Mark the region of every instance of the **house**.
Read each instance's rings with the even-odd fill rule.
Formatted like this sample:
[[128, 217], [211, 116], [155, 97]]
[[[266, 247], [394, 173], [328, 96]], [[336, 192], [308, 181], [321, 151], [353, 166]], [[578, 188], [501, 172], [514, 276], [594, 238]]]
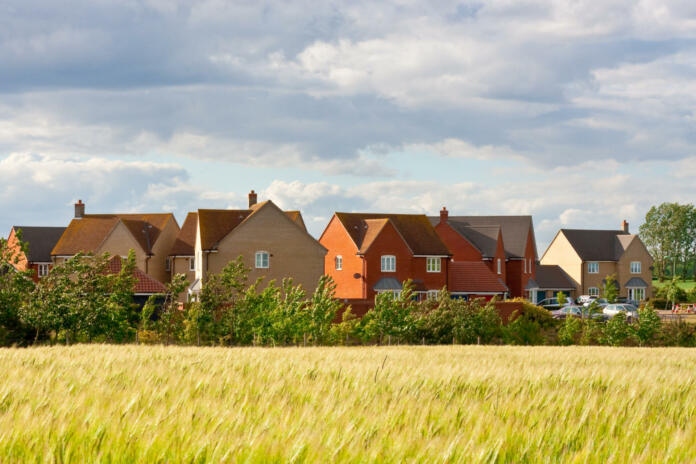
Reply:
[[532, 216], [451, 216], [446, 208], [442, 208], [439, 217], [430, 217], [429, 219], [440, 237], [452, 252], [454, 262], [470, 261], [483, 261], [491, 273], [499, 277], [507, 288], [510, 297], [529, 297], [528, 284], [535, 279], [537, 252]]
[[[198, 212], [189, 212], [170, 251], [166, 265], [170, 277], [179, 274], [184, 274], [189, 283], [195, 282], [195, 250], [196, 236], [198, 224]], [[182, 295], [181, 300], [185, 301], [185, 295]]]
[[[152, 277], [136, 267], [133, 273], [135, 281], [133, 296], [133, 302], [141, 309], [152, 295], [164, 295], [167, 290], [164, 284]], [[123, 264], [122, 258], [116, 254], [109, 260], [106, 273], [115, 275], [121, 272]]]
[[469, 299], [482, 298], [488, 301], [495, 297], [499, 297], [499, 299], [504, 299], [508, 292], [508, 288], [503, 282], [501, 278], [490, 270], [486, 263], [482, 261], [460, 261], [452, 260], [449, 264], [448, 289], [453, 298], [464, 298]]
[[[65, 227], [44, 227], [22, 226], [13, 226], [8, 237], [8, 245], [15, 249], [15, 256], [19, 259], [16, 268], [23, 271], [32, 270], [33, 274], [32, 277], [35, 282], [48, 274], [53, 266], [51, 258], [51, 251], [65, 230]], [[27, 250], [25, 254], [20, 248], [17, 234], [21, 230], [21, 239], [27, 246]]]
[[353, 302], [363, 301], [371, 304], [378, 293], [386, 292], [401, 293], [403, 281], [411, 279], [420, 297], [433, 296], [447, 284], [448, 268], [451, 253], [435, 231], [425, 215], [413, 214], [381, 214], [336, 212], [318, 241], [328, 249], [325, 260], [325, 273], [333, 278], [337, 286], [335, 297]]
[[195, 260], [195, 280], [190, 289], [191, 294], [199, 292], [210, 274], [220, 273], [227, 264], [241, 256], [246, 266], [250, 268], [249, 281], [253, 283], [259, 278], [264, 278], [264, 286], [274, 279], [279, 286], [283, 278], [292, 278], [295, 285], [300, 284], [309, 294], [313, 293], [323, 273], [326, 250], [319, 242], [308, 233], [299, 211], [283, 211], [271, 201], [257, 203], [257, 195], [253, 190], [249, 195], [249, 208], [244, 210], [223, 210], [201, 209], [197, 210], [197, 224], [194, 250]]
[[535, 277], [529, 280], [527, 285], [530, 294], [529, 298], [531, 302], [538, 303], [547, 298], [554, 298], [561, 292], [569, 298], [575, 298], [577, 297], [575, 284], [570, 276], [558, 265], [543, 264], [537, 263]]
[[162, 282], [168, 282], [170, 273], [166, 269], [168, 255], [179, 233], [179, 226], [173, 214], [169, 213], [139, 214], [85, 214], [85, 204], [80, 200], [75, 206], [75, 216], [60, 238], [51, 252], [52, 261], [58, 265], [78, 253], [100, 254], [107, 252], [112, 255], [126, 257], [130, 249], [135, 250], [137, 267], [150, 276]]
[[562, 229], [558, 232], [541, 259], [541, 265], [557, 265], [569, 275], [580, 295], [599, 296], [607, 276], [615, 274], [620, 296], [633, 300], [640, 301], [651, 297], [651, 287], [653, 259], [638, 235], [629, 233], [629, 224], [624, 220], [620, 230], [592, 230]]

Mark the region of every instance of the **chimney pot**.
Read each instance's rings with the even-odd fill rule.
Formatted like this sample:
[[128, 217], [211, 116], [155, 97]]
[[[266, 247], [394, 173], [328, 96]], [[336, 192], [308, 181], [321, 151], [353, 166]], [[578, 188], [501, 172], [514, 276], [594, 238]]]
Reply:
[[625, 220], [623, 220], [622, 224], [622, 228], [623, 232], [628, 233], [629, 233], [629, 223]]
[[442, 209], [440, 212], [440, 222], [443, 223], [447, 222], [448, 220], [448, 211], [444, 205]]
[[257, 203], [257, 196], [256, 192], [252, 189], [250, 193], [248, 195], [248, 200], [249, 208], [250, 208]]
[[78, 202], [74, 204], [75, 213], [74, 216], [76, 218], [80, 218], [84, 217], [85, 211], [85, 205], [82, 201], [81, 198]]

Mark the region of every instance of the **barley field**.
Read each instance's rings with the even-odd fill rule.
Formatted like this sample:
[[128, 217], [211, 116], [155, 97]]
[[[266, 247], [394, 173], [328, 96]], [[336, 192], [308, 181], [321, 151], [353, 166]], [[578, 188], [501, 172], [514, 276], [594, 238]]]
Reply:
[[696, 350], [574, 347], [421, 347], [240, 349], [88, 345], [0, 350], [0, 462], [167, 462], [589, 462], [604, 463], [669, 462], [696, 462]]

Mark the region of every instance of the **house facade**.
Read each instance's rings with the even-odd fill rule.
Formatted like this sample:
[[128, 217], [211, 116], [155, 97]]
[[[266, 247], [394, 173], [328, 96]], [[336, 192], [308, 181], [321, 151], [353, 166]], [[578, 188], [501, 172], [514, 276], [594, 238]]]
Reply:
[[[66, 229], [62, 227], [13, 226], [8, 237], [8, 244], [14, 251], [14, 255], [18, 258], [18, 263], [14, 266], [19, 270], [23, 271], [32, 270], [32, 278], [36, 283], [41, 278], [46, 276], [54, 266], [51, 257], [51, 251]], [[21, 239], [27, 246], [26, 254], [21, 248], [17, 237], [21, 230]]]
[[179, 233], [179, 226], [173, 214], [169, 213], [139, 214], [85, 214], [85, 205], [80, 200], [75, 206], [75, 216], [63, 233], [51, 252], [53, 264], [58, 265], [78, 253], [89, 253], [97, 255], [107, 252], [112, 255], [126, 257], [131, 249], [135, 250], [137, 268], [161, 282], [168, 282], [171, 274], [167, 269], [168, 256]]
[[535, 271], [535, 278], [530, 280], [527, 285], [529, 293], [529, 299], [531, 302], [538, 303], [547, 298], [554, 298], [561, 292], [567, 297], [575, 299], [578, 296], [577, 289], [573, 280], [561, 267], [557, 265], [543, 264], [537, 263]]
[[629, 224], [625, 220], [620, 230], [594, 230], [562, 229], [558, 232], [541, 259], [541, 264], [555, 264], [564, 270], [572, 280], [579, 295], [600, 296], [607, 276], [616, 275], [619, 296], [633, 300], [641, 301], [652, 297], [652, 273], [653, 259], [638, 235], [629, 233]]
[[283, 211], [270, 201], [256, 204], [256, 195], [253, 191], [249, 196], [249, 210], [221, 210], [199, 209], [197, 213], [197, 225], [194, 249], [195, 263], [195, 280], [190, 289], [191, 293], [198, 293], [210, 275], [219, 273], [230, 262], [241, 256], [246, 266], [250, 268], [249, 282], [253, 283], [259, 278], [263, 278], [262, 287], [274, 279], [279, 286], [283, 278], [292, 278], [295, 285], [300, 284], [310, 295], [315, 290], [319, 280], [323, 274], [326, 249], [307, 232], [301, 214], [297, 211]]
[[420, 298], [436, 295], [448, 282], [449, 260], [451, 253], [439, 237], [425, 215], [356, 213], [346, 213], [336, 212], [318, 241], [328, 250], [325, 259], [325, 273], [333, 278], [337, 286], [335, 297], [350, 301], [362, 301], [372, 305], [377, 294], [387, 292], [398, 294], [402, 291], [404, 281], [411, 279]]

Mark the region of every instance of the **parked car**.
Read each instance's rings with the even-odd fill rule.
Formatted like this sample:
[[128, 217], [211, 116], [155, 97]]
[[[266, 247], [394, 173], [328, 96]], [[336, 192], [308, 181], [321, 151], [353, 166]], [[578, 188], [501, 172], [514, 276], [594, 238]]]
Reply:
[[583, 306], [587, 308], [588, 307], [593, 303], [594, 303], [601, 308], [602, 308], [606, 307], [609, 303], [607, 299], [601, 298], [597, 298], [593, 297], [592, 299], [584, 303], [583, 302]]
[[[557, 298], [547, 298], [537, 303], [537, 305], [543, 307], [548, 310], [552, 311], [560, 309], [562, 305], [559, 303]], [[565, 306], [573, 305], [572, 299], [567, 299]]]
[[607, 315], [610, 318], [612, 318], [620, 312], [625, 313], [626, 317], [629, 322], [638, 319], [638, 313], [637, 309], [634, 305], [628, 304], [611, 304], [606, 306], [603, 310], [603, 314]]
[[589, 313], [588, 309], [582, 306], [576, 305], [566, 306], [557, 310], [551, 311], [553, 319], [564, 319], [569, 316], [586, 319], [590, 318], [603, 321], [607, 320], [609, 317], [600, 312]]

